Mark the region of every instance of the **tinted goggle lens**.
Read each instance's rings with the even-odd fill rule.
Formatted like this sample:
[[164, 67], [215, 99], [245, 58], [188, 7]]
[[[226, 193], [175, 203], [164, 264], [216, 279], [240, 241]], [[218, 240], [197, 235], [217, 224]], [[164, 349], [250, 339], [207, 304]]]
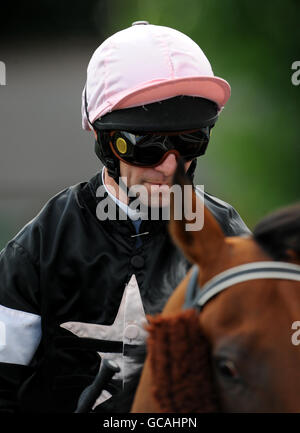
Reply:
[[124, 131], [115, 131], [110, 133], [110, 146], [115, 155], [120, 159], [130, 164], [147, 167], [160, 164], [163, 160], [168, 152], [173, 152], [177, 154], [187, 161], [204, 154], [209, 141], [210, 127], [206, 127], [196, 131], [173, 135], [166, 135], [150, 134], [142, 135], [134, 134]]

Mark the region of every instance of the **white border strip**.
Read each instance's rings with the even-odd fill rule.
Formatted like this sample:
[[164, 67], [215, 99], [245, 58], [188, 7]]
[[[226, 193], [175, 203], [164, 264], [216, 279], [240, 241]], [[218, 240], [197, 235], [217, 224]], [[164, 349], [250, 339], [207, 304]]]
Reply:
[[17, 364], [22, 365], [28, 365], [30, 362], [41, 340], [41, 317], [35, 314], [13, 309], [0, 305], [0, 362]]

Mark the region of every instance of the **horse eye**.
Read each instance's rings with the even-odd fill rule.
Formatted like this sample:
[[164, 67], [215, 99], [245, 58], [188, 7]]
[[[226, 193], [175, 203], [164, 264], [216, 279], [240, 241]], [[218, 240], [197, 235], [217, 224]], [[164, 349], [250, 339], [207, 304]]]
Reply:
[[239, 378], [239, 374], [237, 369], [233, 361], [225, 359], [221, 359], [223, 360], [219, 360], [217, 364], [219, 372], [220, 372], [223, 377], [230, 379], [237, 379]]

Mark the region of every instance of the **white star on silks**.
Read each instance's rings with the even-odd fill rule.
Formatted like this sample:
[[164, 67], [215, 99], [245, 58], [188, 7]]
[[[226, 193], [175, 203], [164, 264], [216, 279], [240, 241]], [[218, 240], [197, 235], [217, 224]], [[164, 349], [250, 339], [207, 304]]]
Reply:
[[[124, 348], [125, 344], [139, 345], [144, 344], [147, 336], [147, 332], [144, 328], [147, 322], [141, 298], [138, 284], [134, 273], [125, 288], [117, 315], [112, 325], [100, 325], [91, 323], [79, 322], [66, 322], [60, 325], [63, 328], [82, 338], [89, 338], [113, 341], [118, 341], [123, 343], [123, 353], [106, 353], [98, 352], [102, 359], [106, 359], [114, 361], [120, 368], [120, 372], [114, 374], [114, 379], [120, 379], [125, 383], [130, 375], [136, 371], [141, 365], [136, 363], [129, 357], [124, 354]], [[96, 402], [94, 407], [108, 399], [112, 395], [104, 389]]]

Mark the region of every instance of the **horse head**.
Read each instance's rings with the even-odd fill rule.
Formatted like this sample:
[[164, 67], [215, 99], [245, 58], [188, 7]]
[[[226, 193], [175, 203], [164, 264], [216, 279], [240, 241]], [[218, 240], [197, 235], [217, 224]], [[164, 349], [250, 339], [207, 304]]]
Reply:
[[[187, 231], [185, 215], [180, 219], [171, 218], [169, 229], [173, 240], [191, 262], [197, 265], [197, 273], [193, 267], [170, 298], [162, 314], [150, 319], [148, 345], [148, 353], [131, 412], [209, 412], [214, 411], [237, 412], [300, 412], [300, 349], [294, 336], [293, 324], [300, 320], [300, 204], [276, 212], [262, 220], [255, 228], [252, 237], [225, 237], [220, 227], [208, 209], [204, 207], [204, 228], [198, 231]], [[182, 308], [187, 302], [187, 288], [192, 277], [198, 285], [197, 289], [190, 290], [190, 298], [194, 298], [193, 308]], [[216, 288], [204, 302], [199, 295], [208, 286]], [[175, 182], [183, 187], [187, 180], [177, 171]], [[192, 191], [191, 200], [195, 209], [199, 197]], [[225, 289], [220, 288], [220, 281], [224, 285], [224, 279], [229, 282]], [[243, 275], [246, 268], [249, 278]], [[235, 270], [234, 275], [227, 274]]]

